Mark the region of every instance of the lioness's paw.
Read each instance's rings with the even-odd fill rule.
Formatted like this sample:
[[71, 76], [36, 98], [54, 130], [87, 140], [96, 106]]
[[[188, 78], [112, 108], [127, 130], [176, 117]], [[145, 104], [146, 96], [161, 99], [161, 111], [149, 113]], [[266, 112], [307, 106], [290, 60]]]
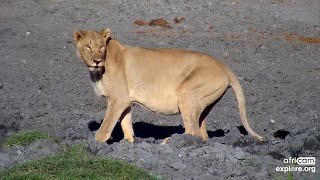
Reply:
[[261, 142], [267, 141], [268, 140], [264, 137], [260, 137], [257, 139]]
[[134, 137], [132, 136], [130, 137], [125, 137], [123, 138], [127, 140], [131, 143], [135, 142], [134, 141]]
[[95, 139], [96, 141], [101, 143], [105, 142], [110, 138], [111, 134], [112, 133], [105, 133], [101, 132], [98, 130], [95, 135]]
[[166, 144], [170, 141], [171, 137], [166, 137], [168, 138], [165, 138], [161, 144], [161, 145], [165, 145]]

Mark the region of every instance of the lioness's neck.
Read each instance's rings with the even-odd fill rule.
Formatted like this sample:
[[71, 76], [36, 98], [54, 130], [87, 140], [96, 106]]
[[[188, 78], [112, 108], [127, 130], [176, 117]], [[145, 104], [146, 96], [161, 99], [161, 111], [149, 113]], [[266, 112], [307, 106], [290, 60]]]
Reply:
[[117, 65], [122, 66], [123, 64], [123, 60], [122, 53], [125, 47], [119, 42], [119, 41], [112, 39], [107, 43], [107, 48], [106, 65], [105, 63], [106, 69], [111, 70], [110, 67], [114, 67], [114, 65]]
[[107, 44], [107, 54], [111, 52], [112, 53], [118, 52], [124, 49], [124, 46], [117, 40], [113, 39], [109, 38], [111, 39], [108, 39]]

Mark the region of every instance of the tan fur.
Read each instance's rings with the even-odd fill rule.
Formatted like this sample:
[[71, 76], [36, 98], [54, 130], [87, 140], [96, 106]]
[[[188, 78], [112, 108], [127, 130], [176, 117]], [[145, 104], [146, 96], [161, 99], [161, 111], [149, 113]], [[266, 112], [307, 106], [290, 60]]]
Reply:
[[[106, 58], [102, 60], [100, 65], [105, 66], [105, 72], [99, 81], [95, 82], [96, 90], [107, 97], [108, 101], [107, 111], [104, 119], [95, 137], [98, 142], [104, 142], [109, 139], [117, 121], [120, 120], [125, 139], [129, 139], [130, 143], [134, 141], [134, 132], [132, 127], [131, 112], [131, 103], [137, 103], [157, 113], [168, 114], [172, 114], [181, 113], [185, 128], [185, 134], [198, 135], [207, 141], [208, 137], [204, 118], [200, 123], [200, 116], [204, 109], [221, 97], [228, 87], [232, 86], [235, 92], [239, 106], [240, 116], [243, 125], [250, 135], [257, 139], [262, 140], [263, 137], [254, 132], [249, 125], [246, 115], [244, 95], [242, 89], [238, 80], [232, 71], [226, 66], [209, 55], [197, 52], [174, 49], [148, 49], [123, 45], [119, 41], [115, 40], [107, 41], [110, 33], [110, 29], [104, 29], [100, 32], [92, 31], [80, 31], [74, 32], [74, 38], [77, 44], [77, 51], [88, 66], [94, 66], [93, 60], [99, 55], [86, 51], [87, 46], [90, 42], [92, 52], [99, 52], [101, 57], [106, 53]], [[105, 53], [98, 48], [102, 46], [106, 46]]]

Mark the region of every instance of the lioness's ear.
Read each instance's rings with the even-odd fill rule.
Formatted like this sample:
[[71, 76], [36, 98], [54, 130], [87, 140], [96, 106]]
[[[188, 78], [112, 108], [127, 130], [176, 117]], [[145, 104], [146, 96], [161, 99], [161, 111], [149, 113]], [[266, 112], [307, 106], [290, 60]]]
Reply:
[[110, 34], [110, 29], [108, 28], [103, 28], [100, 32], [100, 33], [104, 38], [108, 38]]
[[87, 33], [84, 31], [74, 31], [73, 33], [73, 37], [76, 42], [77, 42]]

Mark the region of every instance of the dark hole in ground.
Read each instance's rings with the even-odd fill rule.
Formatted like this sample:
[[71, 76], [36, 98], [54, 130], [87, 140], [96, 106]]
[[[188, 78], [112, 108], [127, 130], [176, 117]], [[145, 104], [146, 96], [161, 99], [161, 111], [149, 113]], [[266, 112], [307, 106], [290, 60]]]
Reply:
[[224, 130], [220, 129], [219, 129], [215, 131], [208, 131], [208, 134], [209, 138], [216, 137], [224, 137], [226, 133], [230, 132], [229, 131], [225, 132]]
[[284, 156], [277, 152], [270, 152], [269, 155], [271, 156], [275, 159], [281, 160], [285, 157]]
[[11, 132], [13, 133], [18, 131], [19, 129], [15, 122], [14, 122], [8, 127], [1, 124], [0, 125], [0, 145], [5, 142], [8, 137], [8, 134], [6, 133]]
[[[174, 134], [183, 134], [184, 130], [183, 126], [161, 126], [150, 124], [143, 122], [137, 122], [133, 124], [133, 128], [135, 133], [135, 136], [139, 138], [149, 138], [151, 137], [155, 139], [155, 140], [162, 139], [169, 137]], [[124, 138], [120, 123], [118, 122], [115, 127], [112, 133], [113, 140], [108, 140], [107, 143], [111, 144], [114, 142], [118, 142], [122, 140]], [[216, 137], [221, 137], [226, 136], [224, 135], [230, 131], [225, 132], [221, 129], [219, 129], [215, 131], [208, 131], [208, 134], [209, 138]], [[88, 127], [91, 131], [95, 131], [99, 129], [100, 125], [100, 124], [94, 121], [92, 121], [88, 123]]]
[[277, 131], [272, 135], [276, 138], [285, 139], [286, 136], [290, 134], [290, 132], [285, 130], [279, 130]]
[[237, 126], [237, 127], [241, 134], [246, 135], [248, 135], [248, 133], [246, 129], [245, 130], [244, 126], [240, 125], [242, 126]]

